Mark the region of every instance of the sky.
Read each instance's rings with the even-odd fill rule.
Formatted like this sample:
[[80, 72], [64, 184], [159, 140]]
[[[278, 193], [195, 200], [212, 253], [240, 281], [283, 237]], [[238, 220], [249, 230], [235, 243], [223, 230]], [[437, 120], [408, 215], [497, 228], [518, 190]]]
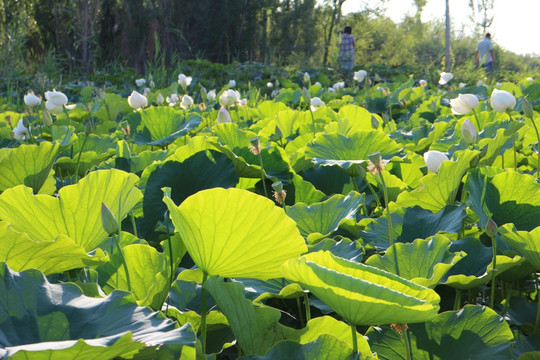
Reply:
[[[521, 55], [529, 54], [540, 56], [540, 40], [538, 26], [538, 16], [540, 12], [540, 0], [495, 0], [494, 10], [495, 14], [494, 21], [488, 30], [492, 35], [492, 41], [505, 49]], [[455, 32], [464, 29], [467, 33], [472, 33], [471, 21], [469, 19], [471, 12], [469, 5], [469, 0], [449, 0], [452, 25]], [[394, 22], [400, 22], [406, 14], [413, 14], [417, 11], [413, 0], [388, 0], [386, 13]], [[444, 20], [445, 10], [445, 0], [427, 0], [427, 4], [423, 10], [421, 21], [425, 22], [436, 19]], [[343, 6], [344, 13], [357, 11], [361, 5], [365, 4], [366, 0], [346, 0]]]

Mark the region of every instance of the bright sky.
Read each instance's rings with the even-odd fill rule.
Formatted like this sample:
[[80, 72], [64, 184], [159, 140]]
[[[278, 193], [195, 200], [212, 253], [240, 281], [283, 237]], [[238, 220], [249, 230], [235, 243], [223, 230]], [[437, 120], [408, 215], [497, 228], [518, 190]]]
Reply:
[[[540, 11], [540, 0], [495, 0], [495, 17], [492, 26], [487, 30], [491, 32], [493, 42], [508, 50], [520, 54], [535, 54], [540, 57], [540, 40], [538, 36], [538, 15]], [[471, 24], [469, 18], [471, 11], [468, 0], [450, 0], [449, 2], [453, 31], [460, 31], [465, 24], [465, 31], [471, 33]], [[399, 23], [405, 14], [413, 14], [417, 11], [413, 0], [388, 0], [386, 15]], [[444, 20], [445, 10], [445, 0], [428, 0], [422, 14], [422, 20], [426, 22], [434, 19]], [[356, 11], [367, 0], [346, 0], [343, 6], [343, 13]]]

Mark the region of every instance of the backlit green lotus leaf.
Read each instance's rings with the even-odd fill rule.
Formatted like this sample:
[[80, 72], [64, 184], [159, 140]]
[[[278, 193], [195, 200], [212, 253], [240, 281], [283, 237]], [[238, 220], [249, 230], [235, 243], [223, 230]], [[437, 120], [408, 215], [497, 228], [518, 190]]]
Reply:
[[525, 231], [517, 231], [513, 224], [507, 224], [499, 227], [499, 231], [502, 240], [503, 240], [515, 249], [533, 265], [537, 271], [540, 271], [540, 226], [529, 232]]
[[417, 152], [425, 151], [435, 142], [440, 139], [451, 134], [455, 124], [451, 122], [440, 121], [430, 125], [423, 125], [413, 128], [412, 131], [407, 132], [397, 131], [391, 134], [390, 137], [400, 144], [403, 144], [407, 150]]
[[330, 251], [335, 256], [357, 262], [361, 262], [365, 251], [363, 247], [361, 246], [359, 241], [352, 241], [346, 238], [336, 237], [340, 240], [338, 242], [334, 239], [327, 238], [322, 240], [316, 244], [308, 246], [309, 252], [314, 252], [324, 250]]
[[[492, 257], [493, 253], [491, 248], [484, 246], [478, 238], [467, 237], [453, 242], [450, 248], [450, 252], [464, 252], [468, 254], [449, 270], [441, 281], [444, 284], [462, 290], [471, 289], [488, 283], [493, 278], [493, 270]], [[512, 258], [504, 255], [497, 255], [496, 261], [497, 269], [497, 277], [506, 271], [519, 265], [526, 260], [517, 255]]]
[[[33, 189], [34, 193], [39, 193], [52, 194], [56, 190], [55, 183], [51, 172], [53, 164], [61, 149], [60, 143], [42, 142], [38, 145], [28, 144], [23, 144], [16, 148], [1, 148], [0, 151], [0, 182], [0, 192], [4, 191], [9, 188], [22, 184]], [[48, 185], [43, 187], [46, 183]]]
[[325, 194], [315, 188], [311, 183], [304, 180], [300, 175], [294, 174], [292, 178], [289, 183], [283, 186], [287, 193], [285, 204], [289, 205], [293, 205], [300, 202], [310, 205], [315, 203], [320, 202], [326, 197]]
[[78, 175], [82, 177], [94, 167], [113, 156], [115, 152], [117, 138], [112, 135], [104, 135], [100, 136], [92, 134], [87, 136], [83, 133], [79, 133], [78, 137], [71, 147], [66, 148], [61, 154], [55, 165], [55, 170], [58, 175], [62, 177], [67, 177], [73, 175], [78, 171]]
[[[416, 239], [424, 239], [436, 234], [440, 231], [450, 233], [458, 233], [462, 226], [463, 221], [466, 216], [465, 206], [447, 205], [441, 211], [434, 213], [416, 206], [412, 207], [401, 207], [391, 210], [392, 227], [393, 237], [394, 241], [406, 243], [411, 242]], [[386, 249], [389, 245], [389, 234], [388, 217], [385, 211], [384, 215], [367, 225], [365, 230], [360, 231], [360, 236], [366, 244], [370, 244], [380, 250]]]
[[325, 128], [325, 132], [330, 133], [338, 133], [347, 136], [357, 131], [364, 130], [372, 130], [374, 129], [372, 121], [380, 125], [381, 121], [379, 118], [364, 108], [357, 105], [345, 105], [338, 111], [338, 120], [329, 124]]
[[420, 184], [418, 188], [410, 192], [403, 192], [399, 195], [396, 203], [401, 206], [406, 207], [419, 206], [433, 212], [439, 212], [447, 205], [455, 204], [457, 194], [463, 177], [471, 167], [471, 162], [479, 154], [478, 151], [467, 151], [462, 152], [457, 161], [446, 161], [442, 163], [437, 174], [429, 174], [420, 179]]
[[[326, 161], [332, 161], [339, 160], [348, 162], [352, 160], [367, 160], [369, 154], [380, 152], [383, 157], [397, 153], [402, 148], [383, 132], [375, 130], [362, 130], [350, 134], [348, 137], [337, 133], [327, 134], [321, 134], [316, 137], [312, 143], [308, 144], [305, 151], [306, 157], [315, 159], [319, 163]], [[352, 172], [354, 167], [347, 169]]]
[[[467, 305], [461, 310], [441, 313], [432, 321], [422, 324], [409, 324], [408, 332], [411, 346], [411, 358], [417, 360], [445, 360], [464, 359], [487, 360], [503, 360], [512, 359], [511, 348], [514, 337], [510, 328], [501, 316], [488, 307], [473, 305]], [[387, 360], [406, 359], [405, 347], [400, 335], [394, 330], [388, 327], [382, 328], [372, 328], [366, 333], [372, 350], [377, 353], [380, 360]]]
[[285, 210], [288, 216], [296, 222], [302, 236], [306, 237], [311, 244], [329, 235], [338, 229], [340, 222], [344, 219], [348, 219], [354, 217], [360, 205], [364, 200], [364, 196], [355, 192], [351, 192], [347, 196], [341, 195], [335, 195], [323, 202], [317, 203], [310, 206], [303, 203], [298, 203], [293, 206], [287, 206]]
[[84, 248], [76, 244], [66, 236], [60, 234], [55, 240], [37, 242], [30, 239], [27, 234], [14, 231], [7, 222], [0, 221], [0, 261], [6, 262], [10, 268], [16, 271], [21, 271], [29, 269], [37, 269], [47, 275], [58, 273], [87, 266], [97, 265], [102, 264], [108, 261], [108, 257], [99, 249], [93, 254], [87, 254]]
[[511, 148], [511, 143], [509, 140], [525, 125], [523, 122], [508, 120], [496, 121], [489, 123], [487, 123], [483, 130], [478, 136], [478, 146], [481, 148], [487, 145], [486, 155], [480, 160], [479, 165], [492, 165], [496, 158], [502, 153], [501, 151]]
[[140, 145], [145, 144], [153, 146], [164, 146], [169, 144], [178, 138], [186, 135], [192, 130], [196, 129], [203, 120], [199, 115], [192, 113], [184, 113], [176, 110], [170, 107], [161, 107], [151, 107], [141, 110], [136, 113], [140, 116], [140, 128], [137, 129], [137, 133], [134, 138], [134, 142]]
[[279, 268], [282, 263], [307, 251], [306, 245], [296, 226], [295, 222], [286, 215], [282, 208], [276, 207], [272, 201], [248, 191], [234, 188], [229, 189], [215, 188], [201, 191], [189, 197], [177, 207], [167, 194], [163, 199], [168, 207], [173, 224], [180, 235], [191, 257], [197, 266], [208, 275], [218, 275], [224, 277], [238, 277], [266, 279], [281, 277]]
[[454, 253], [448, 251], [452, 241], [442, 235], [438, 235], [429, 240], [418, 239], [411, 243], [406, 244], [402, 243], [396, 243], [387, 249], [384, 256], [374, 255], [367, 259], [366, 264], [398, 275], [402, 277], [429, 288], [434, 288], [453, 265], [463, 258], [466, 254], [462, 252]]
[[19, 273], [10, 270], [4, 263], [0, 263], [0, 311], [0, 357], [5, 358], [38, 360], [45, 359], [109, 359], [120, 357], [130, 358], [144, 347], [148, 347], [148, 356], [153, 359], [157, 355], [152, 347], [177, 347], [176, 359], [184, 347], [194, 348], [196, 339], [190, 325], [179, 328], [177, 324], [167, 319], [161, 314], [136, 305], [128, 293], [117, 291], [104, 298], [94, 298], [83, 295], [80, 288], [71, 283], [51, 284], [38, 270], [29, 270]]
[[12, 224], [14, 230], [27, 233], [33, 241], [49, 241], [62, 234], [68, 236], [78, 245], [82, 246], [87, 252], [93, 250], [108, 238], [108, 234], [103, 230], [101, 216], [101, 207], [102, 201], [109, 207], [114, 215], [123, 219], [142, 197], [141, 191], [134, 186], [140, 180], [136, 175], [115, 170], [101, 170], [90, 173], [76, 184], [64, 187], [58, 191], [59, 198], [47, 195], [33, 195], [31, 189], [21, 185], [7, 190], [0, 195], [0, 219], [5, 220]]
[[540, 185], [533, 176], [516, 172], [507, 172], [498, 174], [492, 177], [483, 176], [479, 171], [473, 171], [468, 178], [465, 188], [469, 193], [468, 202], [473, 210], [480, 219], [479, 223], [480, 227], [485, 227], [488, 218], [491, 217], [498, 226], [509, 223], [513, 223], [518, 230], [531, 231], [540, 225]]
[[282, 271], [285, 278], [297, 282], [310, 291], [350, 323], [356, 325], [386, 324], [424, 322], [435, 318], [439, 309], [440, 296], [432, 290], [390, 273], [370, 266], [345, 260], [334, 256], [329, 251], [321, 251], [290, 260], [282, 265]]

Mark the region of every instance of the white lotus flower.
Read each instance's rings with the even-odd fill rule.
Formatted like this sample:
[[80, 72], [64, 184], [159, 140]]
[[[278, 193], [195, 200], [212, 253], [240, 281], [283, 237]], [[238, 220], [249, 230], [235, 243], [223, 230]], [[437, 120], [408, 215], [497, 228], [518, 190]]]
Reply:
[[239, 106], [245, 107], [246, 106], [248, 101], [247, 98], [246, 98], [239, 100], [237, 103], [238, 107]]
[[501, 87], [502, 85], [502, 83], [498, 82], [497, 82], [495, 86], [497, 87]]
[[49, 91], [45, 92], [45, 96], [46, 100], [51, 102], [53, 104], [58, 106], [62, 106], [67, 105], [68, 99], [66, 95], [61, 92], [54, 90], [53, 91]]
[[338, 91], [343, 88], [345, 87], [345, 82], [341, 81], [342, 82], [338, 82], [333, 85], [333, 89], [337, 91]]
[[452, 78], [453, 80], [453, 74], [451, 73], [443, 72], [441, 73], [440, 74], [440, 78], [439, 83], [440, 85], [444, 85], [450, 81]]
[[57, 105], [50, 101], [46, 101], [45, 103], [45, 107], [48, 112], [53, 114], [58, 115], [62, 113], [63, 111], [63, 106], [61, 105]]
[[478, 98], [473, 94], [459, 94], [457, 98], [450, 100], [451, 109], [454, 114], [463, 115], [468, 113], [478, 106], [479, 102]]
[[141, 108], [147, 106], [147, 98], [143, 95], [137, 92], [138, 91], [133, 91], [127, 100], [129, 105], [134, 109], [136, 110]]
[[310, 76], [308, 72], [305, 72], [303, 76], [303, 80], [306, 84], [307, 83], [310, 81]]
[[506, 111], [507, 109], [512, 110], [516, 104], [516, 100], [514, 96], [508, 92], [503, 90], [494, 89], [491, 96], [491, 102], [492, 108], [496, 111], [501, 113]]
[[325, 106], [325, 103], [318, 97], [313, 97], [311, 100], [311, 110], [314, 111], [318, 109], [320, 107]]
[[159, 92], [156, 98], [156, 103], [160, 105], [164, 102], [165, 99], [164, 98], [162, 94], [160, 93]]
[[478, 80], [477, 85], [478, 86], [485, 86], [485, 85], [482, 80]]
[[24, 126], [24, 122], [23, 119], [20, 119], [17, 125], [13, 130], [13, 135], [15, 139], [20, 140], [29, 138], [29, 133], [28, 129]]
[[149, 93], [150, 95], [151, 89], [149, 87], [145, 87], [143, 90], [143, 94], [144, 96], [148, 96]]
[[232, 121], [232, 120], [229, 113], [225, 107], [223, 106], [222, 106], [219, 111], [217, 117], [217, 122], [218, 124], [225, 123], [231, 123]]
[[185, 110], [186, 109], [190, 108], [193, 104], [194, 102], [192, 97], [186, 94], [182, 98], [182, 100], [180, 104], [180, 107]]
[[422, 79], [420, 80], [419, 81], [419, 85], [422, 87], [428, 86], [426, 85], [428, 84], [426, 80]]
[[534, 82], [534, 79], [531, 77], [529, 77], [525, 80], [529, 82]]
[[184, 74], [179, 74], [178, 78], [178, 82], [182, 87], [184, 90], [190, 85], [192, 81], [192, 77], [188, 76], [187, 76]]
[[462, 89], [460, 88], [464, 88], [468, 85], [465, 83], [461, 83], [463, 82], [459, 83], [459, 88]]
[[145, 85], [146, 84], [146, 80], [144, 78], [140, 78], [135, 80], [136, 86], [141, 87]]
[[230, 80], [228, 84], [229, 87], [232, 88], [236, 86], [236, 81], [234, 80]]
[[167, 97], [166, 98], [167, 104], [168, 102], [169, 106], [174, 106], [177, 102], [181, 101], [180, 100], [179, 96], [175, 93]]
[[328, 88], [328, 92], [333, 93], [337, 92], [336, 91], [333, 87], [329, 87], [331, 88]]
[[219, 98], [219, 103], [223, 106], [225, 106], [229, 107], [235, 105], [240, 99], [239, 95], [237, 95], [238, 93], [231, 89], [228, 89], [223, 92]]
[[24, 101], [27, 106], [32, 107], [38, 106], [41, 102], [42, 101], [40, 97], [36, 96], [33, 92], [29, 92], [23, 97]]
[[447, 156], [443, 153], [439, 151], [433, 150], [424, 153], [424, 159], [427, 166], [429, 170], [435, 173], [437, 173], [439, 168], [441, 165], [443, 161], [445, 161], [449, 160]]
[[362, 82], [367, 75], [367, 71], [363, 70], [359, 70], [359, 71], [354, 72], [353, 79], [358, 82]]
[[469, 119], [465, 119], [462, 124], [461, 132], [463, 140], [464, 140], [467, 145], [470, 145], [475, 143], [477, 134], [477, 131], [474, 125]]
[[321, 86], [322, 88], [322, 84], [321, 83], [317, 81], [314, 85]]
[[210, 90], [207, 94], [207, 99], [210, 101], [214, 101], [216, 97], [216, 90], [214, 89], [215, 90]]

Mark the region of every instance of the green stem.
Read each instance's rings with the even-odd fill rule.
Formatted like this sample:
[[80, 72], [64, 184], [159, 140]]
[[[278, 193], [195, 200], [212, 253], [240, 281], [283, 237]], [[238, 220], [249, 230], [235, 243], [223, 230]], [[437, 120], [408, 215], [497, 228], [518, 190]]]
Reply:
[[406, 327], [406, 324], [402, 324], [403, 337], [406, 353], [406, 359], [408, 360], [412, 360], [412, 357], [410, 343], [409, 338], [408, 331]]
[[304, 302], [306, 314], [306, 323], [310, 321], [311, 319], [311, 315], [309, 299], [307, 294], [304, 294]]
[[358, 344], [357, 339], [356, 326], [354, 325], [350, 325], [351, 329], [352, 339], [353, 348], [353, 352], [354, 354], [358, 353]]
[[478, 129], [477, 129], [479, 133], [481, 131], [480, 124], [477, 114], [475, 110], [476, 109], [472, 109], [472, 111], [474, 115]]
[[69, 125], [71, 125], [71, 120], [69, 114], [65, 105], [63, 105], [63, 111], [65, 114], [68, 120]]
[[132, 290], [129, 272], [128, 268], [123, 251], [120, 245], [120, 236], [121, 230], [119, 229], [117, 238], [116, 236], [115, 239], [115, 244], [117, 248], [123, 265], [125, 270], [128, 290], [130, 293]]
[[206, 354], [206, 339], [207, 325], [206, 320], [207, 314], [207, 295], [205, 290], [204, 285], [208, 277], [207, 273], [203, 273], [203, 278], [201, 288], [201, 321], [200, 326], [201, 338], [202, 348], [203, 354]]
[[135, 217], [133, 211], [134, 210], [130, 211], [130, 216], [132, 224], [133, 230], [133, 232], [134, 236], [138, 238], [138, 233], [136, 225]]
[[386, 212], [387, 210], [388, 223], [389, 231], [388, 229], [389, 235], [389, 243], [391, 247], [394, 243], [393, 238], [392, 222], [391, 218], [389, 206], [388, 201], [389, 203], [388, 197], [388, 193], [384, 178], [382, 173], [382, 169], [379, 169], [379, 174], [381, 181], [383, 189], [383, 194], [385, 202]]
[[299, 316], [300, 323], [302, 328], [304, 328], [306, 324], [304, 320], [304, 318], [301, 303], [299, 296], [296, 300], [297, 300], [297, 305]]
[[531, 121], [535, 130], [537, 136], [539, 153], [537, 155], [538, 159], [536, 175], [538, 179], [540, 172], [540, 134], [534, 120], [534, 118], [531, 118]]
[[540, 323], [540, 291], [538, 282], [538, 278], [537, 278], [535, 283], [536, 287], [536, 296], [537, 304], [538, 304], [534, 331], [535, 333], [540, 331], [539, 329]]
[[456, 288], [456, 293], [453, 310], [457, 310], [461, 308], [461, 290], [457, 289]]
[[87, 142], [88, 134], [85, 134], [85, 139], [84, 137], [83, 143], [79, 151], [79, 152], [76, 164], [75, 181], [76, 182], [78, 181], [79, 169], [81, 157], [86, 143]]
[[365, 181], [370, 191], [373, 195], [377, 204], [378, 207], [380, 207], [382, 206], [378, 196], [370, 183], [366, 177], [366, 181]]
[[311, 107], [308, 103], [310, 114], [311, 114], [312, 122], [312, 128], [314, 135], [316, 132], [315, 125], [315, 121], [314, 117], [313, 112], [311, 109]]
[[491, 286], [491, 308], [494, 309], [495, 298], [496, 280], [496, 240], [495, 242], [496, 236], [495, 236], [490, 240], [492, 240], [493, 260], [492, 259], [493, 265], [493, 276]]
[[[514, 171], [518, 170], [517, 169], [517, 157], [516, 148], [515, 139], [515, 135], [512, 135], [513, 154], [514, 156]], [[508, 113], [507, 111], [510, 121], [513, 121], [512, 115], [511, 117], [509, 110]]]
[[358, 186], [355, 180], [356, 178], [355, 176], [351, 176], [351, 179], [353, 183], [354, 188], [356, 192], [360, 193]]
[[265, 180], [266, 176], [265, 177], [263, 165], [262, 155], [259, 150], [258, 158], [259, 157], [260, 166], [261, 170], [261, 176], [262, 184], [264, 192], [266, 198], [268, 198], [268, 194], [267, 192]]

